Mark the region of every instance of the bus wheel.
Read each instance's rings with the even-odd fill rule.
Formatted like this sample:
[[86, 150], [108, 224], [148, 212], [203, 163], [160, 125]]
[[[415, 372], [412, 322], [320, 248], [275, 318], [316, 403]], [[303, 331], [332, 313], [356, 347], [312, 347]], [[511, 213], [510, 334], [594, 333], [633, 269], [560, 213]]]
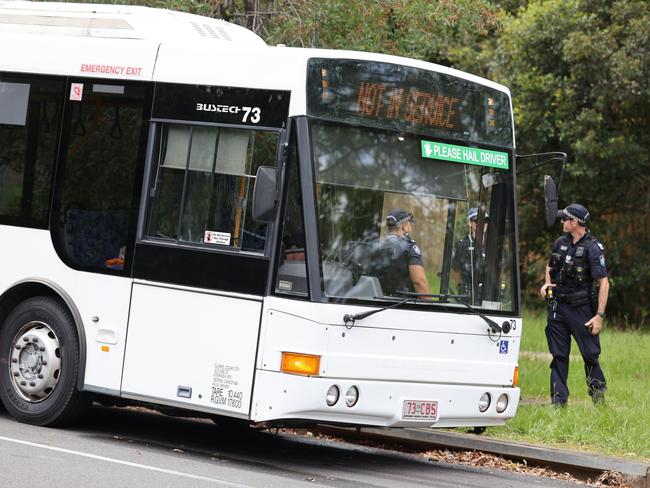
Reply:
[[68, 423], [80, 415], [87, 404], [84, 397], [75, 387], [79, 369], [79, 346], [77, 332], [69, 310], [58, 300], [44, 296], [29, 299], [19, 304], [8, 316], [0, 331], [0, 397], [8, 412], [21, 422], [37, 425], [50, 426]]

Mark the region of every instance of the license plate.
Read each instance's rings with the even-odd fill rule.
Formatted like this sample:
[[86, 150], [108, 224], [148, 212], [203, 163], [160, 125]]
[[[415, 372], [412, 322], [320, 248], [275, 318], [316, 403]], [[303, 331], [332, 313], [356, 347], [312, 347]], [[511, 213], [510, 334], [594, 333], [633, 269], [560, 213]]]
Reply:
[[403, 400], [402, 417], [403, 420], [411, 419], [424, 420], [430, 420], [437, 421], [438, 417], [438, 401], [407, 400]]

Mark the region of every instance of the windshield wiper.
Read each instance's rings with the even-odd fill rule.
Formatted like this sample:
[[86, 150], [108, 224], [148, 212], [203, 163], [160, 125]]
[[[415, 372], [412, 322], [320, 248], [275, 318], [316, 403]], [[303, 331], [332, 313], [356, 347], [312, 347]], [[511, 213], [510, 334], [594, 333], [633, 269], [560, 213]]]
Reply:
[[412, 296], [399, 301], [399, 302], [393, 304], [379, 309], [373, 310], [366, 312], [354, 314], [345, 314], [343, 318], [344, 324], [348, 329], [352, 328], [357, 320], [361, 320], [366, 318], [374, 314], [390, 309], [398, 307], [406, 303], [413, 301], [418, 301], [419, 297], [417, 296]]
[[462, 304], [485, 321], [493, 333], [501, 333], [503, 329], [500, 325], [483, 314], [481, 312], [462, 300], [470, 298], [469, 295], [438, 294], [429, 294], [405, 292], [396, 292], [403, 295], [407, 295], [411, 297], [421, 297], [444, 298], [452, 298], [458, 301], [456, 303]]
[[412, 301], [414, 302], [423, 297], [440, 298], [453, 298], [484, 320], [490, 328], [493, 333], [501, 333], [503, 330], [501, 326], [467, 303], [461, 300], [469, 299], [469, 295], [437, 294], [432, 294], [405, 292], [395, 292], [403, 295], [407, 295], [408, 297], [394, 304], [376, 310], [355, 314], [345, 314], [343, 318], [344, 323], [347, 328], [352, 328], [357, 320], [362, 320], [374, 314], [390, 309], [395, 308]]

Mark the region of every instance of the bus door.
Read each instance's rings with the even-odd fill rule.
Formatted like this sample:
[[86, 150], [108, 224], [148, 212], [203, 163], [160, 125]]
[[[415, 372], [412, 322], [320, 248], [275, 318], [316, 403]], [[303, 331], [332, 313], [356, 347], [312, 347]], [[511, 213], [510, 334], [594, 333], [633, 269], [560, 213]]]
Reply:
[[[276, 166], [288, 107], [288, 94], [284, 92], [157, 84], [155, 95], [148, 162], [135, 255], [134, 279], [121, 395], [212, 412], [225, 411], [230, 415], [248, 418], [263, 299], [268, 284], [270, 247], [267, 242], [268, 225], [253, 220], [251, 204], [255, 173], [260, 165]], [[277, 116], [278, 106], [284, 109], [284, 116]]]

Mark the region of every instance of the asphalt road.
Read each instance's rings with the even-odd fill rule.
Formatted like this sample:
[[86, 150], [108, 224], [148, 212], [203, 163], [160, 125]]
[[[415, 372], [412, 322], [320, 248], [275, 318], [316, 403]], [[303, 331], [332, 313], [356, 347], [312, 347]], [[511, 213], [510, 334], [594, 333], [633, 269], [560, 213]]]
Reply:
[[495, 470], [452, 465], [429, 461], [415, 454], [405, 454], [329, 440], [258, 432], [247, 435], [226, 431], [205, 420], [178, 419], [144, 411], [96, 407], [75, 427], [63, 429], [40, 428], [17, 423], [0, 407], [0, 488], [46, 487], [51, 488], [94, 488], [145, 487], [163, 488], [200, 487], [235, 488], [346, 487], [401, 488], [422, 487], [566, 487], [575, 485], [560, 481]]

